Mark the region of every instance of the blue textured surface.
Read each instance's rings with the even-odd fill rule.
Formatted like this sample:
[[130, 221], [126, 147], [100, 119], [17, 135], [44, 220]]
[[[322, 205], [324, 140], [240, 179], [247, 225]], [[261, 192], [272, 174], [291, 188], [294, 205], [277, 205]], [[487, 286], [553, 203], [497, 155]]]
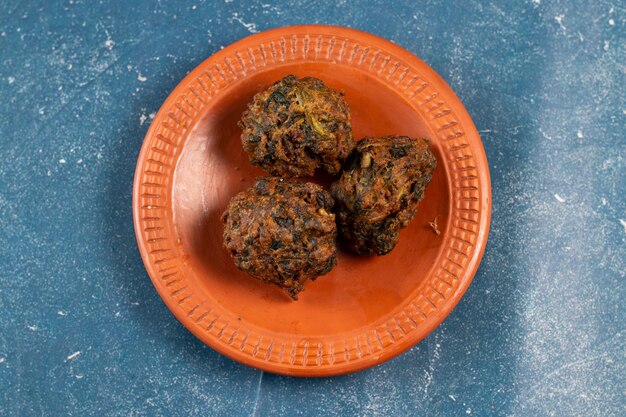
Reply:
[[[207, 415], [450, 416], [623, 416], [626, 412], [625, 320], [626, 198], [625, 8], [623, 2], [546, 1], [510, 2], [438, 2], [343, 2], [336, 6], [307, 1], [270, 3], [218, 2], [64, 2], [1, 2], [0, 16], [0, 416], [64, 415], [149, 416]], [[160, 104], [187, 72], [222, 47], [259, 30], [299, 23], [326, 23], [355, 27], [392, 40], [424, 59], [449, 83], [467, 107], [481, 133], [490, 163], [493, 186], [493, 217], [489, 243], [476, 278], [456, 310], [428, 338], [403, 355], [376, 368], [339, 378], [308, 380], [264, 374], [227, 359], [200, 343], [171, 315], [151, 285], [136, 248], [131, 215], [132, 177], [143, 136]]]

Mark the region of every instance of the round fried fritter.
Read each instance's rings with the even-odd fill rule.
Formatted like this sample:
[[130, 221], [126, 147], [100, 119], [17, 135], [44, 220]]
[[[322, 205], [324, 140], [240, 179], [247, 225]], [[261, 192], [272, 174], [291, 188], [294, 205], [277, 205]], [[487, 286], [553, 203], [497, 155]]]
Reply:
[[303, 288], [304, 283], [309, 279], [314, 280], [320, 275], [328, 273], [336, 264], [336, 232], [335, 215], [331, 213], [334, 203], [330, 194], [321, 187], [312, 183], [285, 181], [281, 178], [269, 177], [262, 177], [257, 179], [254, 185], [232, 198], [222, 217], [224, 246], [233, 258], [238, 268], [264, 281], [276, 284], [285, 290], [294, 300]]
[[244, 151], [249, 154], [250, 161], [273, 175], [288, 177], [312, 176], [318, 167], [331, 174], [338, 174], [342, 164], [355, 146], [351, 131], [349, 108], [341, 93], [328, 88], [320, 79], [309, 77], [299, 79], [290, 75], [275, 83], [266, 90], [256, 94], [239, 122], [239, 127], [243, 130], [241, 138]]
[[337, 203], [336, 211], [339, 233], [353, 251], [362, 255], [370, 255], [374, 253], [381, 255], [389, 253], [398, 242], [400, 230], [408, 225], [416, 215], [418, 205], [431, 178], [436, 165], [436, 159], [430, 150], [428, 141], [424, 139], [414, 139], [404, 136], [388, 136], [377, 138], [365, 138], [358, 142], [350, 160], [350, 164], [339, 179], [331, 185], [331, 192]]

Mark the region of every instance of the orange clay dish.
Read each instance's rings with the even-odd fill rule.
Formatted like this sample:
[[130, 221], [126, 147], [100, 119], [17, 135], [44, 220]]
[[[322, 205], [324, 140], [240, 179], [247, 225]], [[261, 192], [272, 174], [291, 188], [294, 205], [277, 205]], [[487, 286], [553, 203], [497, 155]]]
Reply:
[[[480, 138], [466, 110], [450, 88], [430, 67], [406, 50], [374, 35], [346, 28], [312, 25], [275, 29], [248, 37], [218, 52], [194, 69], [173, 91], [162, 106], [147, 133], [136, 167], [133, 195], [134, 224], [139, 248], [151, 281], [171, 311], [197, 338], [230, 358], [265, 371], [296, 376], [329, 376], [362, 370], [394, 357], [426, 337], [454, 308], [467, 289], [477, 269], [487, 241], [491, 209], [491, 193], [488, 166]], [[400, 232], [399, 242], [388, 255], [363, 257], [339, 250], [335, 269], [306, 286], [295, 303], [279, 288], [262, 282], [237, 269], [223, 246], [222, 214], [232, 196], [250, 187], [256, 178], [267, 174], [251, 164], [242, 148], [238, 121], [254, 95], [288, 74], [316, 77], [335, 90], [342, 91], [350, 106], [353, 138], [401, 135], [428, 139], [437, 165], [414, 220]], [[327, 177], [317, 181], [329, 185]]]

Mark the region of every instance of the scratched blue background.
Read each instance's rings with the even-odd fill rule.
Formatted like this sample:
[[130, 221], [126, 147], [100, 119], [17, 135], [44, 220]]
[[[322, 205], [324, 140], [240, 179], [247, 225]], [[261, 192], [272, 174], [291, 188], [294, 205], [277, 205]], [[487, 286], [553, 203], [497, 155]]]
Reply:
[[[0, 11], [0, 416], [37, 416], [322, 415], [333, 416], [623, 416], [626, 412], [625, 322], [626, 196], [625, 10], [623, 1], [430, 1], [424, 2], [342, 1], [325, 4], [309, 1], [267, 3], [234, 1], [216, 2], [3, 1]], [[313, 380], [286, 378], [257, 371], [227, 359], [201, 344], [171, 315], [151, 285], [136, 248], [131, 215], [132, 177], [144, 134], [164, 98], [189, 71], [220, 48], [259, 30], [299, 23], [328, 23], [358, 28], [392, 40], [424, 59], [450, 84], [469, 110], [483, 138], [493, 181], [493, 223], [484, 259], [471, 287], [454, 312], [428, 338], [403, 355], [380, 366], [349, 376]]]

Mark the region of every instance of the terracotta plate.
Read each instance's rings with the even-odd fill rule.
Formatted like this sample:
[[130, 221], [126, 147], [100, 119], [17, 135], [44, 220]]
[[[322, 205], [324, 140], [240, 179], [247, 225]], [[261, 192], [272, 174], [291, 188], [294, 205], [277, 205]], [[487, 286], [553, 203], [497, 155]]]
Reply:
[[[463, 105], [441, 78], [420, 59], [389, 41], [352, 29], [317, 25], [288, 27], [267, 31], [236, 42], [203, 62], [180, 83], [163, 104], [146, 136], [136, 168], [133, 199], [134, 225], [139, 246], [146, 268], [159, 294], [177, 318], [203, 342], [235, 360], [266, 371], [297, 376], [322, 376], [348, 373], [376, 365], [408, 349], [431, 332], [453, 309], [471, 282], [485, 247], [490, 220], [491, 194], [487, 162], [478, 133]], [[388, 256], [363, 258], [340, 253], [337, 267], [329, 274], [307, 284], [297, 303], [290, 300], [279, 288], [261, 283], [236, 269], [222, 246], [221, 215], [231, 196], [246, 188], [263, 172], [250, 164], [242, 150], [237, 122], [253, 95], [287, 74], [318, 77], [334, 88], [343, 91], [350, 106], [355, 137], [395, 134], [429, 137], [439, 163], [414, 222], [402, 232], [399, 245]], [[428, 225], [436, 218], [440, 235]]]

